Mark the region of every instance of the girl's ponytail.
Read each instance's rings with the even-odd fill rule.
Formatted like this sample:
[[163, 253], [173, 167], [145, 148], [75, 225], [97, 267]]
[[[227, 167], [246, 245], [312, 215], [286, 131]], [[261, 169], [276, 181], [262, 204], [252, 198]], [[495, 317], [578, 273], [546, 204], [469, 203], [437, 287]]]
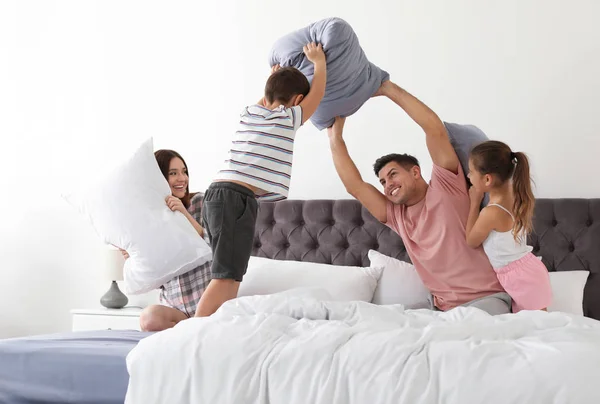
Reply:
[[522, 232], [525, 239], [533, 229], [533, 215], [535, 199], [532, 191], [530, 173], [530, 167], [528, 157], [522, 152], [511, 153], [511, 158], [512, 162], [515, 166], [513, 177], [513, 183], [514, 203], [513, 210], [515, 218], [515, 224], [513, 230], [513, 234], [516, 239]]

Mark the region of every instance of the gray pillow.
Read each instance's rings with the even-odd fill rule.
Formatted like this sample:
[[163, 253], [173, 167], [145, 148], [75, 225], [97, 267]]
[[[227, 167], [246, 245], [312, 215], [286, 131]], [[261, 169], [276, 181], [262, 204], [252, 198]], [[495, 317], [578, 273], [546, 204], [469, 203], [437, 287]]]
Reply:
[[358, 38], [350, 25], [340, 18], [328, 18], [313, 23], [308, 26], [288, 34], [277, 40], [271, 50], [269, 58], [270, 66], [278, 64], [282, 67], [291, 66], [298, 68], [312, 83], [314, 71], [312, 63], [306, 59], [303, 50], [303, 46], [310, 42], [321, 43], [327, 58], [327, 84], [324, 98], [310, 120], [319, 130], [332, 126], [335, 116], [347, 117], [356, 112], [377, 90], [383, 82], [389, 79], [389, 74], [370, 62], [367, 58], [359, 43]]
[[[466, 177], [469, 172], [468, 162], [471, 149], [478, 144], [488, 140], [490, 140], [483, 131], [474, 125], [467, 125], [444, 122], [446, 128], [452, 145], [458, 157], [464, 173]], [[486, 206], [489, 201], [489, 197], [486, 193], [482, 203], [482, 207]], [[467, 177], [467, 185], [470, 186], [471, 184]]]

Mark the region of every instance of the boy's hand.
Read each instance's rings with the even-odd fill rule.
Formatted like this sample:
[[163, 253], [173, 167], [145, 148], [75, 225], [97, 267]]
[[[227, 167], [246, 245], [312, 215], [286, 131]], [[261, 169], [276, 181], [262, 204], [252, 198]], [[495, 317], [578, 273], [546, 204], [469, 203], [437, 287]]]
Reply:
[[335, 117], [334, 123], [331, 127], [327, 128], [328, 135], [330, 138], [333, 137], [342, 137], [343, 129], [345, 121], [345, 118], [342, 118], [338, 116], [339, 117]]
[[323, 99], [325, 92], [327, 80], [327, 70], [325, 54], [323, 51], [321, 44], [309, 43], [303, 49], [307, 59], [313, 63], [314, 71], [312, 83], [310, 83], [310, 90], [306, 96], [301, 100], [299, 105], [302, 110], [302, 120], [301, 124], [304, 124], [315, 112]]
[[277, 65], [272, 66], [271, 71], [271, 75], [277, 71], [281, 68], [279, 64], [275, 64]]
[[325, 55], [321, 44], [316, 44], [313, 42], [308, 44], [303, 47], [304, 52], [308, 60], [314, 64], [321, 63], [325, 63]]

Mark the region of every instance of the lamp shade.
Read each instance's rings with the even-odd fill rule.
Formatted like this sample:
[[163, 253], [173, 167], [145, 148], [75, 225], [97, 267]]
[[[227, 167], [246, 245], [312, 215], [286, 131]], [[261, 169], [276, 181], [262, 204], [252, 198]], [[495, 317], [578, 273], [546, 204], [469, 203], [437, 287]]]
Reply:
[[109, 245], [106, 251], [106, 258], [104, 268], [104, 278], [110, 281], [123, 281], [123, 275], [124, 259], [119, 249], [111, 245]]

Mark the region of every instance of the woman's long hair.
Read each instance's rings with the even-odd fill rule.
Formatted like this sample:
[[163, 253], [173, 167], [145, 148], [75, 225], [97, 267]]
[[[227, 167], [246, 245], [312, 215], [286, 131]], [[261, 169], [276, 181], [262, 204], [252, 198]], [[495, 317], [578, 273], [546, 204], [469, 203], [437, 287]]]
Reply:
[[535, 200], [532, 190], [530, 174], [530, 168], [529, 161], [525, 153], [521, 152], [513, 152], [508, 145], [499, 141], [486, 141], [474, 147], [471, 152], [470, 157], [476, 170], [483, 175], [488, 174], [495, 175], [497, 179], [502, 184], [511, 179], [513, 184], [514, 202], [512, 209], [515, 221], [513, 229], [513, 233], [515, 240], [523, 233], [525, 238], [533, 229], [533, 215]]
[[[161, 172], [167, 181], [168, 181], [170, 163], [173, 158], [178, 158], [182, 160], [189, 177], [189, 171], [187, 165], [185, 161], [181, 155], [175, 151], [167, 149], [159, 149], [154, 154]], [[190, 205], [189, 180], [188, 182], [185, 195], [181, 200], [184, 206], [187, 210]]]

